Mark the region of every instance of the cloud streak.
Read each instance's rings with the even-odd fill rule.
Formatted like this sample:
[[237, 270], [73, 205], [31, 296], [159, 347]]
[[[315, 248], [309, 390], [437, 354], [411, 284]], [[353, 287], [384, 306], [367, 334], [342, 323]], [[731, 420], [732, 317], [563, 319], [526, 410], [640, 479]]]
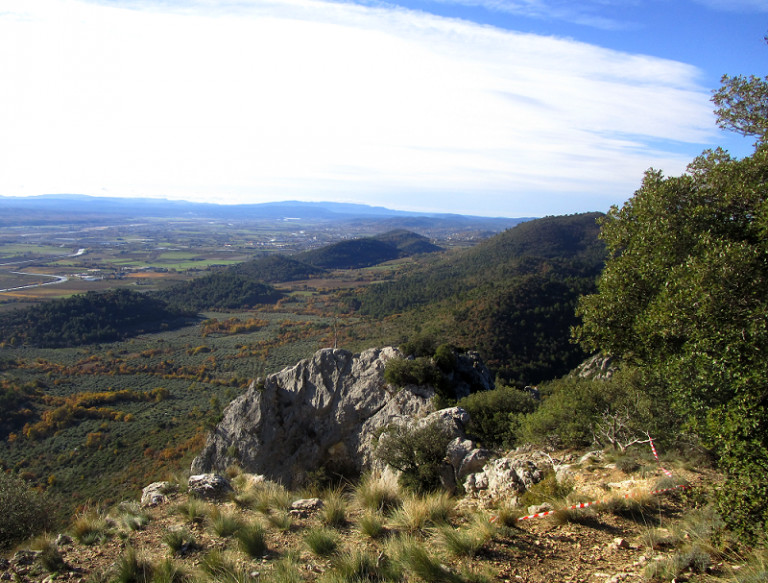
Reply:
[[0, 22], [0, 160], [0, 195], [52, 192], [179, 197], [224, 202], [275, 200], [287, 198], [353, 200], [406, 208], [445, 210], [441, 201], [457, 201], [453, 211], [480, 214], [515, 215], [566, 212], [583, 208], [583, 196], [597, 197], [592, 207], [600, 210], [631, 195], [648, 165], [679, 173], [693, 150], [713, 136], [708, 92], [697, 85], [698, 70], [677, 62], [616, 52], [569, 40], [522, 34], [401, 9], [298, 0], [174, 3], [172, 8], [160, 2], [92, 3], [75, 0], [8, 1]]

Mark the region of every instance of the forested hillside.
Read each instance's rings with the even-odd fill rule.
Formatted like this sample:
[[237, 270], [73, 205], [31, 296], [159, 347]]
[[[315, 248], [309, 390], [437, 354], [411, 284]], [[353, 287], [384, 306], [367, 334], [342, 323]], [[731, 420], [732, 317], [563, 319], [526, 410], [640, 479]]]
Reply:
[[324, 273], [324, 269], [310, 265], [291, 257], [284, 255], [274, 254], [260, 257], [234, 266], [229, 270], [239, 275], [247, 276], [266, 283], [278, 283], [304, 279]]
[[354, 239], [326, 246], [315, 250], [299, 253], [294, 256], [274, 255], [259, 257], [175, 286], [158, 293], [159, 297], [178, 308], [197, 311], [250, 309], [260, 304], [270, 304], [276, 302], [283, 295], [268, 284], [289, 282], [324, 275], [329, 269], [355, 269], [373, 266], [381, 263], [415, 254], [439, 251], [440, 247], [433, 245], [426, 237], [404, 230], [394, 230], [375, 237]]
[[24, 345], [53, 348], [119, 340], [136, 334], [167, 329], [182, 324], [185, 313], [181, 309], [171, 308], [160, 299], [123, 289], [117, 289], [103, 293], [91, 292], [66, 299], [57, 300], [0, 315], [0, 337], [3, 345], [17, 346]]
[[605, 257], [604, 246], [598, 239], [597, 212], [568, 216], [552, 217], [526, 222], [461, 253], [454, 254], [433, 262], [399, 279], [370, 287], [359, 298], [361, 313], [380, 319], [397, 313], [407, 313], [413, 329], [479, 349], [491, 367], [507, 380], [517, 384], [529, 384], [563, 375], [584, 358], [585, 353], [569, 341], [570, 327], [578, 323], [573, 313], [578, 297], [593, 290]]
[[388, 261], [415, 254], [436, 252], [442, 249], [431, 243], [427, 238], [412, 232], [403, 230], [395, 230], [374, 237], [354, 239], [333, 244], [322, 248], [301, 253], [295, 256], [297, 260], [316, 267], [328, 269], [352, 269], [372, 266]]
[[276, 302], [282, 296], [274, 288], [251, 277], [228, 271], [210, 274], [172, 287], [157, 294], [171, 305], [179, 309], [198, 311], [211, 310], [248, 309], [260, 304]]

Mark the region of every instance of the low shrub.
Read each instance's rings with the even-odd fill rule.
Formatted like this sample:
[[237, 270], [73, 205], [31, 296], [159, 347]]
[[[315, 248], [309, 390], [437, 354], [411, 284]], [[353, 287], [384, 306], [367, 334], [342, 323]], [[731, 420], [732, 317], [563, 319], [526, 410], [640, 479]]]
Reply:
[[545, 502], [559, 504], [573, 491], [573, 484], [568, 480], [558, 481], [555, 472], [549, 472], [541, 481], [529, 487], [520, 499], [520, 505], [524, 507], [541, 504]]
[[536, 409], [538, 402], [530, 393], [511, 387], [500, 387], [494, 390], [476, 392], [458, 401], [457, 406], [461, 407], [469, 413], [470, 421], [466, 429], [468, 433], [475, 437], [486, 447], [495, 447], [512, 448], [517, 442], [520, 416], [531, 413]]
[[51, 525], [51, 517], [53, 513], [52, 503], [47, 496], [34, 489], [24, 480], [13, 474], [0, 472], [0, 506], [3, 510], [3, 516], [0, 522], [0, 548], [6, 548], [17, 542], [43, 531]]
[[434, 491], [441, 488], [441, 474], [447, 447], [453, 437], [446, 427], [437, 421], [423, 426], [410, 427], [405, 425], [390, 425], [380, 437], [375, 453], [380, 461], [401, 472], [399, 480], [403, 487], [421, 493]]
[[418, 357], [413, 359], [401, 358], [393, 358], [387, 361], [386, 367], [384, 373], [384, 380], [389, 384], [396, 387], [404, 387], [410, 385], [415, 385], [420, 386], [429, 385], [435, 387], [441, 383], [442, 377], [440, 370], [430, 357]]

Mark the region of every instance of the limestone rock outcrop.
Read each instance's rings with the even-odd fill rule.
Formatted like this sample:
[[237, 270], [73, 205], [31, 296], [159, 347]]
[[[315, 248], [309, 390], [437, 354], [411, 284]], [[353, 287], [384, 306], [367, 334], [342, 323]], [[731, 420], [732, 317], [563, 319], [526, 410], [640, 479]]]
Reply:
[[489, 461], [480, 471], [466, 475], [463, 485], [466, 493], [472, 497], [495, 499], [505, 499], [515, 503], [518, 497], [524, 493], [530, 486], [540, 481], [552, 467], [551, 458], [542, 452], [514, 451], [503, 457]]
[[[466, 439], [464, 427], [468, 421], [468, 413], [457, 408], [433, 412], [434, 389], [427, 386], [390, 387], [384, 380], [385, 363], [390, 359], [404, 356], [395, 347], [368, 349], [357, 355], [338, 349], [324, 349], [293, 366], [255, 382], [226, 408], [222, 420], [209, 436], [202, 452], [192, 463], [192, 474], [220, 473], [233, 464], [238, 464], [245, 472], [263, 475], [267, 479], [289, 486], [301, 485], [310, 473], [322, 468], [336, 473], [353, 474], [375, 467], [374, 451], [376, 441], [382, 430], [391, 424], [407, 424], [438, 421], [448, 427], [456, 442], [447, 454], [456, 477], [476, 468], [488, 455], [474, 450], [474, 444]], [[492, 388], [490, 373], [476, 354], [470, 353], [457, 357], [456, 378], [467, 384], [460, 391]]]
[[358, 355], [339, 349], [322, 349], [309, 358], [253, 384], [225, 409], [223, 419], [210, 435], [202, 452], [192, 463], [192, 473], [223, 472], [230, 464], [237, 463], [247, 472], [262, 474], [268, 479], [292, 486], [302, 483], [308, 473], [323, 467], [343, 472], [359, 472], [372, 462], [372, 444], [379, 429], [404, 418], [423, 417], [432, 411], [433, 388], [425, 387], [392, 388], [385, 384], [383, 374], [386, 361], [401, 355], [395, 347], [366, 350]]

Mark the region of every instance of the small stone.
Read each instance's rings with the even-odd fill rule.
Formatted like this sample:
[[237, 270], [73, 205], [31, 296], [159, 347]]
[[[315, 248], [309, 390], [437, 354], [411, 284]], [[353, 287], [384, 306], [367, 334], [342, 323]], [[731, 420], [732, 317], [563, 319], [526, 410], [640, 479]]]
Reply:
[[189, 492], [197, 495], [203, 498], [212, 499], [216, 499], [224, 497], [234, 491], [227, 480], [223, 476], [216, 474], [200, 474], [191, 476], [188, 481]]
[[618, 549], [628, 549], [631, 547], [630, 546], [627, 540], [623, 538], [615, 538], [612, 543], [612, 547], [613, 546]]
[[72, 543], [72, 538], [66, 534], [60, 533], [57, 537], [55, 541], [56, 545], [59, 546], [66, 546]]
[[531, 515], [549, 511], [551, 511], [553, 508], [551, 504], [545, 502], [539, 505], [532, 505], [528, 507], [528, 514]]
[[307, 499], [300, 499], [293, 502], [291, 506], [292, 510], [301, 511], [315, 511], [321, 509], [324, 505], [323, 501], [319, 498], [309, 498]]

